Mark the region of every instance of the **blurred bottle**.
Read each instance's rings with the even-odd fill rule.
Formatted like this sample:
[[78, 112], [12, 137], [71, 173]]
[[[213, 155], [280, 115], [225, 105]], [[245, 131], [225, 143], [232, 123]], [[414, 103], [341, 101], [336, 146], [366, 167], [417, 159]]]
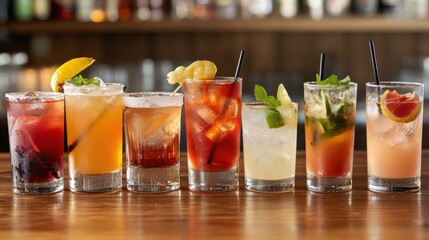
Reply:
[[166, 3], [167, 5], [166, 0], [150, 0], [151, 19], [155, 21], [158, 21], [164, 18], [166, 14], [165, 13], [166, 7], [167, 9]]
[[383, 7], [383, 13], [386, 15], [391, 16], [395, 16], [399, 12], [400, 6], [399, 6], [401, 1], [404, 1], [402, 0], [381, 0], [381, 3]]
[[350, 0], [326, 0], [326, 10], [327, 14], [334, 17], [343, 16], [349, 13], [350, 9], [350, 4], [351, 4]]
[[130, 19], [131, 13], [131, 8], [129, 0], [107, 0], [106, 3], [106, 16], [107, 20], [111, 22], [122, 21], [126, 21]]
[[273, 9], [273, 4], [272, 0], [248, 0], [248, 8], [251, 15], [256, 17], [261, 18], [265, 17], [272, 13]]
[[399, 10], [398, 17], [405, 18], [412, 18], [423, 19], [428, 17], [428, 0], [409, 0], [405, 1], [400, 1], [399, 6]]
[[193, 18], [193, 11], [192, 11], [194, 8], [194, 0], [172, 0], [172, 18], [175, 19], [188, 19]]
[[90, 14], [93, 7], [94, 1], [90, 0], [76, 0], [76, 19], [79, 21], [85, 22], [89, 22], [90, 20]]
[[55, 15], [56, 13], [57, 18], [61, 19], [62, 20], [73, 20], [74, 18], [74, 4], [75, 4], [74, 0], [55, 0], [54, 3]]
[[131, 4], [129, 0], [119, 0], [118, 11], [118, 17], [120, 21], [126, 21], [130, 19], [131, 17]]
[[216, 4], [215, 0], [195, 0], [194, 10], [194, 14], [196, 18], [203, 19], [209, 19], [214, 17], [216, 12]]
[[119, 0], [106, 0], [106, 10], [105, 8], [106, 15], [106, 19], [110, 22], [114, 22], [118, 21], [119, 17]]
[[249, 0], [239, 0], [240, 10], [240, 14], [241, 18], [246, 19], [250, 18], [251, 17], [251, 13], [250, 13], [248, 5], [249, 5]]
[[279, 4], [280, 10], [281, 15], [285, 18], [292, 18], [296, 16], [298, 12], [298, 0], [279, 0]]
[[8, 0], [2, 0], [4, 1], [0, 1], [0, 23], [4, 23], [9, 21], [10, 20], [9, 11], [10, 1]]
[[134, 19], [141, 21], [149, 20], [151, 17], [151, 13], [150, 9], [149, 0], [135, 0], [134, 3]]
[[[19, 21], [29, 21], [32, 19], [33, 15], [33, 13], [32, 8], [33, 8], [32, 4], [32, 0], [14, 0], [14, 6], [13, 4], [14, 10], [14, 15], [16, 20]], [[6, 0], [1, 0], [4, 1]]]
[[93, 8], [91, 9], [90, 16], [90, 20], [93, 22], [102, 22], [106, 21], [107, 17], [106, 10], [106, 0], [94, 0]]
[[33, 0], [33, 12], [35, 19], [40, 20], [46, 20], [50, 17], [51, 11], [51, 1], [49, 0]]
[[306, 6], [308, 7], [308, 11], [311, 18], [315, 19], [319, 19], [323, 18], [324, 14], [324, 0], [306, 0]]
[[236, 0], [218, 0], [216, 1], [217, 9], [217, 14], [218, 18], [225, 19], [233, 19], [237, 17], [238, 13], [238, 4]]
[[361, 15], [371, 16], [376, 14], [378, 10], [379, 2], [379, 0], [353, 0], [353, 7], [356, 13], [360, 14]]

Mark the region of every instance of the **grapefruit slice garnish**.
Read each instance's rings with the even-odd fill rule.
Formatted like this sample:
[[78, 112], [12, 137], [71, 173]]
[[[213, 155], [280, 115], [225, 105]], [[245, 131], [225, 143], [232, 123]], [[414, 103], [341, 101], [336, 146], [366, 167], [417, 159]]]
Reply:
[[419, 116], [421, 109], [421, 102], [419, 96], [415, 92], [411, 93], [404, 94], [400, 94], [394, 90], [392, 91], [386, 90], [382, 95], [380, 99], [380, 107], [383, 114], [385, 116], [391, 120], [402, 123], [406, 123], [410, 122], [414, 120]]

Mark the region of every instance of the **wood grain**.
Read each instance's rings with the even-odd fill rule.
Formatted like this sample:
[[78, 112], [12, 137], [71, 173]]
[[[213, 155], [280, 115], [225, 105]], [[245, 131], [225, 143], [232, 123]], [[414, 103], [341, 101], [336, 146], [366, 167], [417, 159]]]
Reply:
[[367, 191], [366, 184], [366, 156], [364, 151], [355, 152], [353, 187], [351, 192], [339, 194], [316, 194], [305, 190], [305, 160], [303, 152], [298, 152], [296, 187], [292, 192], [278, 194], [256, 193], [245, 190], [242, 185], [243, 179], [243, 169], [240, 170], [240, 190], [222, 193], [209, 193], [193, 192], [187, 189], [187, 178], [186, 155], [182, 153], [181, 190], [164, 194], [141, 194], [129, 192], [125, 188], [120, 192], [109, 194], [76, 194], [66, 190], [58, 194], [46, 195], [16, 195], [11, 192], [10, 165], [10, 158], [8, 154], [0, 154], [0, 239], [110, 239], [425, 239], [429, 234], [429, 151], [423, 152], [422, 187], [421, 192], [410, 194], [380, 194]]

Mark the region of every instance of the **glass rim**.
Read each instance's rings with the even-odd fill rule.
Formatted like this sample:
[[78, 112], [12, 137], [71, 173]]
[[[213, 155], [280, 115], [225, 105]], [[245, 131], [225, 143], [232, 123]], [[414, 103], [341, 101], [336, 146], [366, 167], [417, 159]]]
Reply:
[[[27, 91], [25, 92], [13, 92], [7, 93], [6, 92], [5, 97], [7, 101], [17, 101], [30, 100], [39, 99], [44, 102], [49, 101], [54, 101], [63, 100], [64, 98], [64, 94], [60, 92], [42, 91]], [[30, 92], [32, 92], [41, 95], [33, 96], [25, 96]]]
[[376, 88], [393, 88], [391, 87], [398, 88], [409, 88], [424, 87], [424, 85], [423, 83], [415, 82], [411, 82], [393, 81], [383, 81], [378, 84], [375, 82], [368, 82], [365, 84], [367, 87]]
[[67, 85], [65, 84], [63, 85], [63, 89], [99, 89], [107, 89], [118, 88], [122, 88], [122, 90], [125, 86], [124, 84], [120, 83], [105, 83], [106, 86], [102, 86], [88, 85], [76, 86], [71, 84]]
[[124, 93], [123, 97], [123, 101], [124, 107], [131, 108], [158, 108], [175, 107], [183, 105], [183, 93], [177, 93], [173, 96], [171, 96], [171, 92], [133, 92], [131, 93]]
[[182, 97], [184, 96], [183, 93], [175, 93], [172, 97], [171, 94], [173, 92], [126, 92], [128, 93], [124, 93], [124, 99], [125, 97], [130, 98], [140, 98], [159, 97], [169, 97], [173, 98]]
[[[268, 106], [261, 102], [246, 102], [242, 103], [243, 108], [244, 107], [253, 108], [268, 108]], [[298, 107], [298, 103], [294, 102], [291, 103], [294, 105], [290, 106], [280, 106], [277, 108], [296, 108]]]
[[[313, 81], [309, 82], [304, 82], [304, 87], [312, 89], [335, 89], [343, 87], [344, 87], [347, 85], [328, 85], [330, 84], [324, 85], [317, 85], [317, 83], [316, 81]], [[357, 87], [358, 84], [354, 82], [350, 82], [348, 83], [347, 87]]]
[[196, 78], [190, 79], [185, 79], [185, 83], [188, 82], [192, 83], [197, 82], [211, 83], [218, 82], [227, 82], [225, 83], [234, 82], [241, 82], [242, 80], [241, 76], [240, 78], [239, 76], [236, 80], [235, 77], [228, 77], [220, 76], [216, 76], [212, 79], [206, 80], [201, 80]]

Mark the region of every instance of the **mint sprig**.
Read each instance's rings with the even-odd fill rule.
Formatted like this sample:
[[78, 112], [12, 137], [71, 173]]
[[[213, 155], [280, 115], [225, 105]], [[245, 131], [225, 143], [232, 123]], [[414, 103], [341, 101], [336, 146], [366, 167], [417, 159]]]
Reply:
[[72, 84], [76, 86], [91, 85], [101, 86], [100, 85], [100, 80], [99, 80], [95, 78], [85, 78], [80, 75], [74, 78], [67, 81], [65, 82]]
[[261, 86], [257, 84], [255, 84], [254, 92], [256, 100], [261, 102], [270, 107], [274, 108], [280, 106], [281, 104], [280, 100], [276, 99], [276, 97], [272, 96], [268, 96], [268, 95], [265, 89]]
[[268, 106], [268, 112], [266, 116], [266, 120], [268, 125], [270, 129], [273, 128], [279, 128], [285, 125], [283, 118], [280, 113], [276, 108], [277, 107], [281, 105], [281, 101], [277, 99], [277, 98], [273, 96], [269, 96], [266, 91], [265, 88], [257, 84], [255, 84], [254, 93], [256, 100], [263, 103], [267, 106]]
[[320, 79], [320, 78], [319, 74], [316, 74], [316, 79], [317, 85], [332, 85], [343, 86], [347, 86], [350, 82], [351, 80], [349, 76], [344, 77], [346, 78], [340, 80], [337, 75], [333, 74], [325, 79], [324, 80]]
[[[323, 129], [323, 137], [331, 137], [342, 133], [348, 129], [353, 126], [354, 114], [354, 104], [352, 100], [346, 97], [343, 103], [342, 102], [335, 112], [333, 110], [329, 102], [328, 96], [323, 94], [324, 102], [326, 113], [326, 118], [317, 119]], [[343, 79], [338, 79], [338, 76], [334, 74], [323, 80], [322, 80], [318, 74], [316, 74], [316, 79], [317, 85], [330, 85], [348, 87], [351, 80], [349, 76], [347, 76]]]

